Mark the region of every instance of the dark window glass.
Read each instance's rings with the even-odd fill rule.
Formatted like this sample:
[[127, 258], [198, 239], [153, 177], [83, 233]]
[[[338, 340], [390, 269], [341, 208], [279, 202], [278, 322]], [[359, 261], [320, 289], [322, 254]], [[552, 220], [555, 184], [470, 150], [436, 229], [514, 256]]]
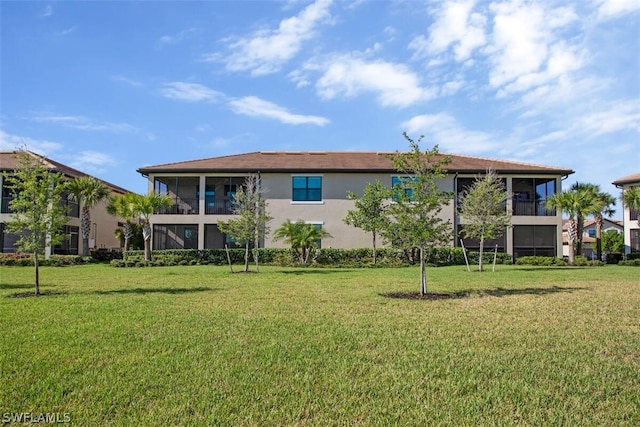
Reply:
[[292, 179], [292, 201], [322, 201], [322, 176], [294, 176]]

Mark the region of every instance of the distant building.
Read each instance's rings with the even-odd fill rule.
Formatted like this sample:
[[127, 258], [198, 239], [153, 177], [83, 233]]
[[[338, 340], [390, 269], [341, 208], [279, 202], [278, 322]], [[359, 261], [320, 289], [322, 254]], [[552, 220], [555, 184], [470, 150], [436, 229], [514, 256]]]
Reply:
[[[630, 209], [629, 206], [624, 206], [624, 213], [623, 217], [624, 229], [625, 253], [640, 252], [640, 225], [638, 222], [639, 212], [638, 210]], [[614, 185], [624, 191], [629, 188], [633, 187], [640, 186], [640, 173], [618, 179], [612, 183]]]
[[[107, 200], [103, 200], [91, 209], [92, 230], [89, 243], [90, 248], [99, 248], [112, 249], [120, 247], [120, 242], [114, 235], [115, 231], [118, 226], [118, 219], [106, 213]], [[65, 242], [52, 248], [47, 248], [47, 253], [78, 255], [82, 240], [80, 230], [80, 216], [81, 206], [68, 196], [63, 202], [68, 208], [68, 221], [64, 232], [70, 236]], [[12, 214], [9, 205], [13, 197], [9, 188], [5, 187], [4, 176], [0, 173], [0, 186], [2, 190], [2, 200], [0, 210], [0, 246], [3, 252], [16, 252], [17, 248], [14, 245], [19, 236], [5, 231], [5, 223], [10, 219]], [[90, 175], [32, 152], [25, 151], [30, 155], [43, 161], [45, 166], [52, 171], [61, 173], [66, 178], [71, 179]], [[10, 172], [15, 170], [19, 165], [16, 157], [17, 151], [0, 151], [0, 172]], [[130, 192], [125, 189], [101, 180], [110, 188], [112, 196]]]
[[[169, 210], [152, 216], [153, 249], [188, 248], [221, 248], [230, 241], [218, 230], [217, 221], [233, 218], [230, 209], [232, 197], [248, 175], [259, 174], [274, 229], [288, 219], [320, 225], [333, 236], [320, 244], [338, 248], [358, 248], [371, 246], [371, 235], [342, 222], [348, 210], [354, 208], [354, 202], [347, 198], [347, 190], [361, 195], [367, 183], [377, 180], [391, 187], [399, 176], [392, 163], [383, 153], [369, 152], [312, 152], [265, 151], [159, 165], [141, 167], [137, 171], [147, 177], [149, 191], [169, 195], [175, 203]], [[456, 236], [464, 226], [464, 220], [456, 213], [455, 204], [463, 189], [471, 184], [477, 176], [490, 168], [503, 178], [508, 192], [514, 196], [504, 206], [513, 214], [512, 224], [503, 237], [487, 244], [514, 256], [535, 255], [562, 256], [562, 213], [544, 208], [546, 199], [561, 190], [561, 182], [573, 170], [523, 163], [457, 155], [451, 155], [451, 163], [447, 165], [448, 175], [437, 183], [441, 189], [452, 192], [455, 196], [440, 214], [450, 220]], [[260, 246], [281, 247], [283, 243], [272, 239], [270, 234]], [[478, 247], [477, 241], [465, 240], [465, 247], [473, 249]], [[452, 237], [451, 245], [460, 246], [459, 239]]]

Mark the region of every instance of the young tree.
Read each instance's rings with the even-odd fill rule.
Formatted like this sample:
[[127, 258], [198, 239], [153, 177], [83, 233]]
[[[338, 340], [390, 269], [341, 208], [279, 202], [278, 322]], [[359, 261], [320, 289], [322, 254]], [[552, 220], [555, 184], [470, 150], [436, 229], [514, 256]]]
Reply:
[[276, 241], [282, 239], [286, 242], [289, 243], [296, 254], [300, 263], [307, 263], [313, 250], [316, 246], [318, 240], [328, 237], [332, 237], [326, 230], [313, 224], [308, 224], [301, 220], [294, 222], [287, 220], [275, 232], [273, 237]]
[[[634, 186], [632, 187], [626, 188], [622, 194], [621, 199], [624, 205], [625, 205], [631, 210], [636, 211], [640, 211], [640, 186]], [[640, 213], [637, 218], [638, 227], [640, 225]]]
[[122, 218], [124, 221], [122, 231], [122, 237], [124, 241], [124, 251], [129, 250], [131, 238], [133, 237], [134, 233], [133, 221], [134, 221], [137, 215], [135, 210], [136, 194], [132, 193], [129, 193], [120, 195], [110, 198], [107, 207], [107, 212], [111, 215]]
[[[254, 175], [246, 178], [243, 186], [238, 190], [234, 196], [231, 209], [233, 213], [239, 217], [225, 221], [218, 221], [218, 227], [221, 232], [228, 235], [237, 242], [242, 242], [245, 246], [245, 264], [244, 271], [249, 272], [249, 248], [252, 243], [257, 250], [260, 241], [262, 241], [269, 229], [268, 224], [272, 219], [267, 212], [267, 204], [263, 195], [263, 189], [260, 184], [258, 177]], [[256, 251], [254, 255], [257, 270], [258, 267], [258, 257]]]
[[491, 169], [482, 177], [478, 177], [470, 188], [463, 189], [459, 211], [462, 217], [466, 220], [462, 233], [466, 237], [478, 239], [480, 243], [479, 271], [483, 272], [483, 258], [484, 240], [499, 238], [504, 232], [505, 228], [510, 226], [511, 214], [507, 212], [505, 204], [509, 196], [502, 179]]
[[89, 254], [89, 239], [91, 227], [91, 217], [90, 210], [109, 195], [110, 189], [101, 181], [89, 176], [78, 177], [67, 183], [67, 189], [81, 207], [81, 224], [80, 228], [82, 240], [82, 247], [80, 255], [85, 256]]
[[452, 238], [452, 227], [449, 220], [445, 220], [439, 215], [443, 207], [451, 201], [452, 197], [451, 193], [440, 190], [436, 181], [446, 176], [445, 166], [450, 162], [450, 158], [439, 154], [437, 145], [432, 149], [421, 152], [419, 144], [423, 137], [416, 142], [405, 133], [403, 135], [410, 145], [410, 151], [405, 153], [397, 152], [389, 157], [395, 169], [404, 176], [399, 177], [399, 183], [392, 188], [394, 202], [389, 205], [388, 212], [391, 220], [389, 225], [383, 233], [383, 237], [404, 249], [418, 248], [420, 255], [421, 282], [420, 287], [421, 295], [426, 295], [427, 291], [426, 262], [426, 252], [432, 248], [450, 243]]
[[144, 244], [145, 258], [147, 261], [151, 261], [151, 240], [152, 232], [150, 224], [150, 218], [153, 214], [171, 207], [173, 201], [169, 196], [155, 193], [151, 193], [146, 195], [140, 195], [136, 194], [132, 196], [133, 202], [133, 210], [136, 216], [142, 219]]
[[33, 254], [35, 273], [35, 294], [40, 295], [39, 268], [39, 256], [44, 252], [46, 247], [61, 243], [66, 237], [63, 232], [64, 226], [67, 222], [66, 213], [60, 204], [64, 188], [62, 175], [48, 170], [41, 158], [37, 157], [26, 151], [22, 151], [18, 156], [18, 169], [4, 175], [5, 186], [10, 189], [13, 198], [8, 205], [13, 214], [6, 223], [6, 231], [20, 235], [15, 245], [21, 251]]
[[347, 199], [354, 200], [355, 210], [348, 210], [347, 215], [343, 221], [347, 224], [361, 229], [372, 234], [373, 258], [373, 263], [376, 264], [376, 238], [386, 227], [388, 223], [388, 219], [385, 212], [390, 193], [388, 188], [383, 185], [380, 181], [376, 180], [375, 182], [367, 184], [361, 197], [352, 192], [347, 192]]

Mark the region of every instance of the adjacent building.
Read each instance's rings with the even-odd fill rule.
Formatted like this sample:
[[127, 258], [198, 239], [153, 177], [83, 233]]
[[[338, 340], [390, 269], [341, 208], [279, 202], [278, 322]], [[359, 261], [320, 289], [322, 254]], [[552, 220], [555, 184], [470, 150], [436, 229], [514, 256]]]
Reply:
[[[268, 204], [268, 212], [274, 218], [271, 224], [272, 231], [287, 220], [300, 220], [321, 226], [333, 236], [320, 242], [323, 247], [346, 248], [371, 247], [371, 235], [343, 223], [347, 211], [354, 208], [354, 203], [346, 197], [348, 191], [361, 195], [367, 183], [377, 180], [391, 187], [399, 176], [388, 156], [393, 153], [359, 152], [263, 151], [143, 167], [137, 171], [147, 178], [149, 191], [170, 195], [174, 203], [171, 208], [152, 216], [153, 249], [188, 248], [222, 248], [231, 241], [217, 228], [218, 222], [232, 218], [231, 199], [248, 175], [258, 175]], [[457, 236], [465, 224], [454, 209], [460, 192], [489, 168], [497, 172], [504, 180], [508, 192], [512, 195], [504, 207], [513, 213], [511, 226], [506, 231], [504, 237], [487, 243], [515, 257], [529, 255], [562, 256], [562, 213], [546, 209], [545, 202], [548, 197], [561, 191], [562, 180], [574, 172], [569, 169], [452, 154], [447, 176], [438, 182], [439, 187], [455, 195], [441, 213], [452, 225], [452, 236]], [[268, 247], [281, 247], [284, 243], [273, 240], [269, 234], [261, 245]], [[465, 240], [465, 247], [474, 249], [479, 243]], [[459, 239], [452, 237], [451, 245], [460, 245]]]
[[[17, 151], [0, 151], [0, 183], [2, 198], [0, 210], [0, 246], [3, 252], [17, 252], [14, 244], [18, 238], [17, 235], [5, 232], [5, 224], [11, 217], [10, 202], [13, 196], [9, 188], [5, 186], [3, 173], [9, 173], [19, 167], [19, 163], [16, 157]], [[115, 231], [118, 227], [118, 218], [107, 214], [106, 209], [107, 200], [103, 200], [90, 210], [92, 223], [89, 248], [118, 249], [121, 243], [115, 236]], [[61, 201], [68, 207], [68, 221], [64, 232], [70, 237], [60, 245], [47, 249], [47, 253], [78, 255], [81, 243], [81, 236], [79, 236], [81, 206], [69, 194]], [[26, 150], [27, 154], [41, 160], [45, 166], [52, 171], [61, 173], [65, 178], [71, 179], [90, 175], [53, 160]], [[129, 192], [125, 189], [101, 180], [110, 188], [112, 196]]]
[[[636, 209], [632, 209], [628, 206], [625, 205], [623, 215], [624, 231], [625, 253], [627, 254], [635, 252], [640, 252], [640, 227], [639, 216], [640, 212]], [[612, 183], [614, 185], [624, 191], [633, 187], [640, 186], [640, 173], [618, 179]]]

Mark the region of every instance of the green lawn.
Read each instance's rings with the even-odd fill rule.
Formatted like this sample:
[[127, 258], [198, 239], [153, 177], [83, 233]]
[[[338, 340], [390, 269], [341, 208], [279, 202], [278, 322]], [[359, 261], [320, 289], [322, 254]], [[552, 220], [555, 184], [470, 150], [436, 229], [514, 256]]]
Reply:
[[228, 268], [208, 266], [119, 269], [101, 265], [41, 269], [42, 291], [54, 291], [60, 294], [33, 298], [13, 298], [14, 294], [32, 290], [33, 268], [1, 267], [0, 276], [0, 420], [6, 413], [67, 413], [74, 425], [321, 425], [563, 425], [640, 426], [640, 268], [611, 266], [597, 268], [547, 268], [500, 266], [497, 272], [469, 273], [461, 267], [428, 268], [429, 291], [454, 294], [455, 298], [434, 300], [396, 299], [381, 295], [390, 292], [413, 292], [419, 289], [419, 268], [375, 269], [307, 269], [264, 267], [259, 274], [229, 274]]

